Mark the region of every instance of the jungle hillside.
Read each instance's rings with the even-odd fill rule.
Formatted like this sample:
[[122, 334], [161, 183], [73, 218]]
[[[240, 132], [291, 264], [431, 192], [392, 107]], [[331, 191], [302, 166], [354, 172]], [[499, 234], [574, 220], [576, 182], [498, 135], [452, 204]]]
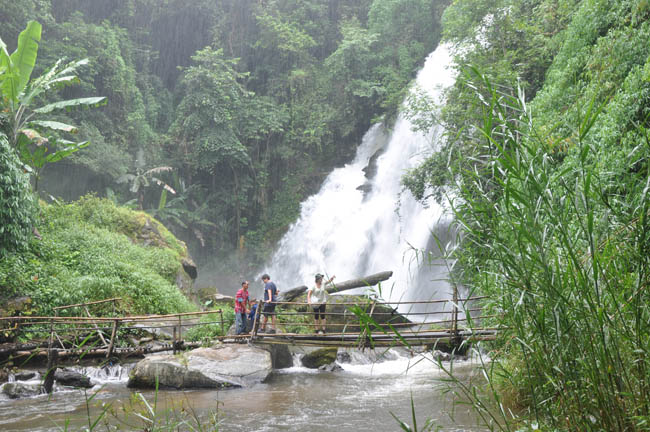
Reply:
[[16, 47], [20, 33], [31, 19], [43, 25], [33, 77], [42, 76], [57, 62], [88, 60], [78, 67], [75, 85], [52, 84], [53, 90], [38, 96], [45, 102], [91, 97], [106, 99], [95, 108], [58, 110], [47, 120], [74, 125], [74, 129], [54, 131], [57, 138], [86, 144], [56, 163], [46, 163], [30, 176], [40, 199], [50, 203], [53, 198], [69, 201], [91, 194], [153, 215], [188, 245], [191, 254], [200, 266], [199, 283], [214, 286], [217, 275], [222, 289], [228, 291], [262, 264], [271, 254], [275, 244], [298, 215], [300, 201], [317, 189], [331, 168], [349, 161], [366, 129], [376, 120], [394, 118], [412, 79], [441, 36], [439, 20], [447, 1], [402, 0], [396, 1], [347, 0], [267, 1], [242, 0], [208, 1], [100, 0], [3, 0], [0, 5], [1, 36], [10, 54]]

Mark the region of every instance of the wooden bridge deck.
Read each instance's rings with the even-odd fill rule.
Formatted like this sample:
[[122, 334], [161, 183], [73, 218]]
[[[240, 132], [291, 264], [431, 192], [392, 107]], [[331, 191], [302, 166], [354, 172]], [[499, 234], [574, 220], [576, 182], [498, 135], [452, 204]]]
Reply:
[[[404, 346], [434, 346], [438, 344], [459, 345], [464, 341], [493, 340], [496, 336], [498, 328], [478, 327], [485, 316], [471, 316], [481, 308], [468, 307], [484, 297], [473, 297], [468, 299], [438, 300], [381, 304], [389, 307], [380, 312], [377, 300], [369, 300], [367, 304], [351, 303], [336, 303], [337, 307], [355, 307], [357, 312], [328, 312], [327, 315], [346, 322], [328, 323], [328, 334], [304, 333], [305, 328], [314, 328], [313, 314], [304, 303], [278, 303], [276, 315], [286, 320], [278, 324], [280, 329], [301, 327], [302, 333], [281, 332], [275, 333], [257, 333], [258, 323], [254, 321], [252, 333], [243, 335], [229, 335], [221, 310], [162, 315], [116, 316], [92, 316], [88, 307], [109, 302], [118, 303], [118, 298], [55, 308], [56, 316], [25, 316], [0, 318], [0, 323], [6, 328], [29, 326], [36, 326], [49, 334], [49, 341], [38, 344], [26, 344], [10, 353], [13, 357], [38, 357], [56, 351], [58, 357], [84, 356], [109, 358], [113, 356], [124, 357], [166, 351], [177, 351], [216, 342], [231, 343], [242, 343], [285, 344], [330, 347], [349, 347], [366, 348]], [[119, 329], [165, 330], [171, 334], [171, 341], [159, 343], [154, 347], [118, 347]], [[183, 337], [188, 328], [205, 325], [220, 325], [222, 336], [196, 342], [185, 341]], [[452, 309], [432, 312], [395, 313], [395, 304], [450, 304]], [[76, 333], [80, 331], [84, 334], [96, 334], [96, 339], [102, 343], [94, 346], [84, 346], [85, 342], [70, 345], [69, 341], [63, 342], [59, 335]], [[374, 319], [389, 320], [398, 315], [407, 318], [412, 314], [420, 322], [378, 323]], [[76, 308], [86, 316], [58, 316], [59, 310]], [[431, 321], [422, 321], [424, 314], [434, 316], [441, 313], [450, 318]], [[210, 314], [218, 320], [200, 322], [199, 317]], [[0, 344], [0, 357], [6, 354]]]
[[496, 336], [497, 329], [483, 329], [468, 331], [459, 331], [455, 334], [448, 331], [400, 331], [399, 334], [394, 332], [356, 333], [339, 333], [320, 335], [315, 334], [277, 333], [273, 334], [263, 333], [252, 339], [253, 344], [258, 341], [267, 344], [282, 344], [333, 347], [350, 347], [365, 348], [407, 346], [433, 346], [439, 343], [456, 344], [465, 341], [493, 340]]

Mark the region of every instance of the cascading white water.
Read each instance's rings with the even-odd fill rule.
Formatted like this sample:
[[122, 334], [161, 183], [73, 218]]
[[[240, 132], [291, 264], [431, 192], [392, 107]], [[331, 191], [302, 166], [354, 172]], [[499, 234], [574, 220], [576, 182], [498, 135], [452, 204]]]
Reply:
[[[289, 230], [280, 242], [268, 271], [281, 290], [301, 285], [312, 285], [314, 274], [318, 272], [336, 276], [339, 281], [387, 270], [394, 271], [393, 277], [383, 285], [381, 297], [389, 301], [438, 298], [448, 298], [450, 289], [446, 280], [446, 267], [422, 266], [414, 251], [426, 251], [432, 239], [432, 232], [440, 232], [440, 226], [449, 226], [449, 221], [442, 208], [435, 201], [423, 205], [415, 200], [410, 193], [402, 190], [400, 179], [406, 171], [418, 165], [426, 155], [436, 148], [436, 143], [441, 137], [441, 130], [435, 128], [427, 134], [414, 132], [412, 124], [401, 113], [389, 137], [384, 133], [382, 125], [376, 124], [366, 133], [353, 161], [343, 167], [335, 169], [326, 179], [320, 191], [302, 203], [300, 218]], [[441, 102], [442, 91], [454, 82], [449, 47], [441, 44], [427, 59], [416, 80], [417, 88], [424, 90], [437, 102]], [[373, 168], [373, 155], [378, 155], [376, 162], [376, 174], [366, 179], [366, 171]]]

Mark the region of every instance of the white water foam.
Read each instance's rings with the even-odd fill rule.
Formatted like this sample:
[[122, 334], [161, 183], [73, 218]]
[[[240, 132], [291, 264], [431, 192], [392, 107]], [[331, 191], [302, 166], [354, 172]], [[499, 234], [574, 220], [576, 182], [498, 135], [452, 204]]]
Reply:
[[99, 386], [107, 384], [124, 384], [128, 382], [130, 370], [134, 367], [135, 363], [127, 363], [125, 364], [107, 365], [100, 367], [91, 366], [85, 367], [72, 367], [71, 369], [89, 377], [93, 386]]

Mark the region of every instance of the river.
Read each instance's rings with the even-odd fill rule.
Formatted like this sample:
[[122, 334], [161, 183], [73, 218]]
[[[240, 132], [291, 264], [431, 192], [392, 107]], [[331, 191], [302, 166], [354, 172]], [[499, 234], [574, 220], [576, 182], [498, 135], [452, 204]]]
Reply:
[[[339, 364], [343, 369], [336, 372], [326, 372], [297, 367], [276, 371], [267, 382], [250, 388], [220, 391], [201, 390], [187, 391], [160, 390], [157, 394], [159, 418], [163, 418], [166, 410], [193, 410], [204, 424], [208, 423], [211, 413], [218, 412], [219, 431], [335, 431], [339, 432], [372, 430], [378, 432], [401, 430], [391, 413], [411, 425], [411, 396], [415, 406], [419, 430], [429, 418], [444, 431], [486, 431], [477, 425], [477, 416], [450, 393], [443, 392], [446, 385], [440, 380], [447, 376], [427, 357], [418, 355], [411, 357], [405, 353], [392, 350], [386, 353], [387, 360], [373, 361], [358, 352], [352, 352], [351, 361]], [[101, 371], [96, 368], [85, 369], [96, 385], [87, 391], [59, 388], [53, 394], [13, 400], [0, 398], [0, 431], [51, 431], [64, 430], [67, 421], [69, 430], [86, 430], [88, 426], [86, 398], [98, 393], [89, 404], [91, 420], [97, 418], [103, 404], [111, 404], [114, 414], [107, 414], [106, 418], [111, 425], [118, 425], [115, 414], [124, 421], [124, 410], [134, 406], [132, 399], [137, 393], [125, 387], [129, 369], [117, 366]], [[454, 363], [455, 373], [465, 382], [476, 378], [476, 364], [468, 360]], [[144, 422], [131, 414], [120, 430], [143, 430]], [[142, 394], [152, 406], [157, 396], [154, 391], [143, 391]], [[194, 430], [187, 426], [179, 430]], [[96, 430], [107, 430], [104, 425]]]

